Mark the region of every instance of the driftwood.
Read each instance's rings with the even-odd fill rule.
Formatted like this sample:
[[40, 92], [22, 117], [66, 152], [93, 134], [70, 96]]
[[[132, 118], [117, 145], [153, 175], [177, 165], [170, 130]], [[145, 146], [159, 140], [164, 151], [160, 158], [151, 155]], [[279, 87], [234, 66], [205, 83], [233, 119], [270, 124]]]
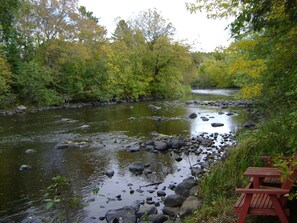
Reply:
[[153, 183], [141, 186], [140, 187], [140, 188], [145, 187], [153, 186], [158, 185], [164, 183], [160, 181], [160, 182]]

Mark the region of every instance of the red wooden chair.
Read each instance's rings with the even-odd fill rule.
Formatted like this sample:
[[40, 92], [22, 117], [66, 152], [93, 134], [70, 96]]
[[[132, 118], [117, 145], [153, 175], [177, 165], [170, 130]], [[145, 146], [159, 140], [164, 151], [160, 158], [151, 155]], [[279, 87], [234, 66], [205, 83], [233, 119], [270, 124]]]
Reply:
[[246, 188], [237, 188], [235, 192], [241, 193], [235, 205], [235, 212], [239, 214], [238, 223], [244, 223], [246, 218], [247, 214], [254, 215], [267, 215], [278, 216], [282, 223], [288, 223], [288, 217], [290, 213], [288, 206], [288, 201], [286, 195], [289, 194], [291, 189], [293, 185], [292, 179], [297, 179], [297, 171], [295, 170], [292, 175], [285, 180], [279, 187], [275, 187], [260, 185], [259, 188], [254, 188], [252, 181], [248, 184]]

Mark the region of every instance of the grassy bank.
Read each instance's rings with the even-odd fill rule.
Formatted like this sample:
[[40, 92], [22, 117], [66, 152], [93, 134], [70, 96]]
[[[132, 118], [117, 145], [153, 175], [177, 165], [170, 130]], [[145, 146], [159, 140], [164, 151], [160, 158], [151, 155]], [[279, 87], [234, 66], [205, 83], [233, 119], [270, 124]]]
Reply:
[[[238, 146], [234, 148], [230, 148], [230, 156], [221, 162], [217, 163], [201, 182], [200, 181], [198, 195], [202, 200], [203, 205], [201, 209], [197, 210], [194, 215], [188, 218], [185, 222], [189, 223], [196, 222], [220, 222], [229, 223], [236, 222], [238, 217], [234, 212], [234, 208], [233, 208], [238, 196], [235, 192], [235, 188], [240, 187], [244, 187], [247, 183], [249, 179], [242, 176], [242, 174], [248, 166], [262, 166], [265, 164], [258, 157], [262, 155], [267, 155], [274, 156], [281, 153], [288, 155], [294, 154], [296, 152], [296, 148], [291, 146], [295, 144], [291, 142], [292, 138], [296, 132], [294, 128], [289, 128], [290, 122], [286, 115], [271, 118], [260, 124], [256, 130], [240, 133], [238, 138], [239, 142]], [[278, 222], [278, 218], [266, 216], [254, 217], [249, 216], [247, 219], [248, 222]], [[296, 214], [291, 211], [291, 222], [297, 222]]]

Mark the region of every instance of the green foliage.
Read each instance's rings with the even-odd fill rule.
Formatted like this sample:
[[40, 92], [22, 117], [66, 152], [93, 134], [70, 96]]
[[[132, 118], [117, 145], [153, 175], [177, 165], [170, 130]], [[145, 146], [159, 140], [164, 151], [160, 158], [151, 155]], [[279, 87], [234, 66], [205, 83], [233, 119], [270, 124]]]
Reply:
[[5, 59], [0, 55], [0, 102], [10, 90], [11, 80], [12, 74], [8, 65]]
[[19, 96], [21, 100], [26, 102], [29, 104], [33, 104], [41, 106], [55, 105], [60, 103], [61, 100], [57, 93], [54, 89], [53, 76], [52, 71], [48, 68], [40, 65], [33, 61], [28, 63], [24, 63], [21, 68], [19, 74], [15, 78], [15, 85], [19, 92]]
[[53, 182], [47, 189], [45, 195], [45, 200], [46, 204], [45, 209], [48, 211], [53, 211], [55, 214], [55, 216], [51, 218], [51, 222], [73, 222], [72, 215], [73, 217], [73, 210], [77, 209], [79, 208], [81, 204], [81, 200], [80, 196], [71, 192], [71, 181], [69, 178], [59, 175], [56, 176], [52, 178]]

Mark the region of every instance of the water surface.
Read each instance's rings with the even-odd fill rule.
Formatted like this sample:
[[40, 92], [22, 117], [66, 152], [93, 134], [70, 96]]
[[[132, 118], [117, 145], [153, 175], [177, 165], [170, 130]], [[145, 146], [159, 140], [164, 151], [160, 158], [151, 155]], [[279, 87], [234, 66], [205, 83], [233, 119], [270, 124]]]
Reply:
[[[72, 178], [72, 191], [82, 195], [82, 199], [86, 206], [80, 209], [75, 218], [85, 222], [98, 222], [98, 218], [105, 215], [107, 210], [119, 208], [150, 196], [157, 202], [162, 200], [154, 193], [148, 193], [149, 189], [160, 190], [164, 188], [167, 194], [174, 194], [166, 187], [172, 183], [177, 183], [190, 176], [189, 167], [198, 160], [196, 156], [183, 156], [183, 160], [179, 162], [175, 161], [176, 154], [168, 152], [164, 154], [144, 152], [131, 153], [126, 151], [125, 147], [131, 144], [149, 139], [153, 133], [168, 135], [180, 135], [195, 136], [205, 132], [222, 134], [231, 132], [235, 133], [246, 119], [244, 111], [236, 108], [222, 110], [226, 112], [232, 110], [236, 112], [233, 116], [218, 113], [221, 109], [217, 107], [200, 106], [196, 104], [186, 105], [185, 102], [189, 100], [212, 100], [233, 99], [233, 92], [229, 90], [204, 90], [195, 93], [192, 97], [173, 101], [161, 101], [130, 103], [62, 110], [52, 110], [36, 113], [17, 114], [10, 116], [0, 116], [0, 222], [40, 222], [40, 217], [45, 215], [43, 197], [45, 189], [52, 183], [51, 178], [59, 174]], [[131, 163], [137, 161], [151, 164], [150, 168], [154, 174], [136, 176], [129, 171], [128, 167]], [[76, 148], [56, 149], [57, 145], [66, 141], [86, 142], [86, 146], [82, 145]], [[103, 172], [108, 169], [116, 171], [112, 178], [107, 177]], [[29, 165], [33, 169], [26, 171], [19, 171], [19, 167], [23, 164]], [[214, 128], [210, 126], [214, 122], [224, 123], [223, 127]], [[164, 182], [157, 186], [146, 187], [146, 185], [159, 181]], [[193, 111], [199, 115], [196, 119], [187, 118]], [[37, 152], [31, 154], [25, 154], [26, 149], [33, 149]], [[94, 188], [99, 188], [99, 194], [92, 193]], [[201, 116], [208, 117], [210, 121], [202, 121]], [[149, 105], [157, 106], [158, 110], [152, 110]], [[121, 195], [121, 200], [116, 199], [116, 195]], [[136, 191], [141, 188], [141, 192]]]

